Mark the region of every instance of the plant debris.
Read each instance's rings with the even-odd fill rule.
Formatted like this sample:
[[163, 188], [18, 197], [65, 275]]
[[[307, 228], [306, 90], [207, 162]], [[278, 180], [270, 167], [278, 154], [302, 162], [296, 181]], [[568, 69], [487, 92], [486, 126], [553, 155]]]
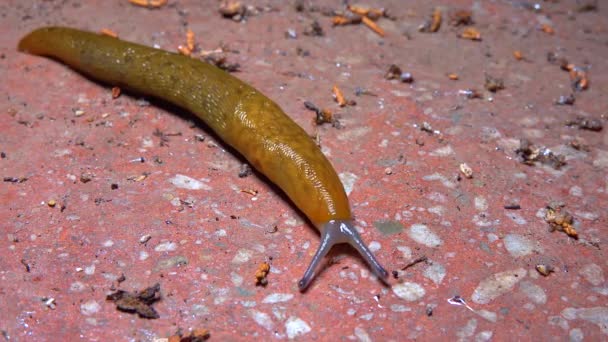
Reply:
[[524, 57], [522, 52], [518, 50], [514, 50], [516, 51], [513, 51], [513, 55], [516, 60], [520, 61], [524, 59]]
[[346, 105], [353, 106], [357, 103], [353, 100], [348, 100], [344, 97], [343, 93], [337, 85], [332, 86], [332, 91], [334, 99], [338, 104], [341, 107], [348, 106]]
[[321, 109], [313, 103], [309, 101], [305, 101], [304, 106], [309, 110], [314, 111], [316, 115], [315, 120], [315, 125], [321, 125], [325, 123], [331, 123], [334, 127], [338, 128], [342, 127], [341, 126], [340, 122], [336, 119], [331, 111], [327, 109]]
[[229, 63], [223, 49], [222, 48], [211, 51], [205, 51], [201, 52], [201, 56], [205, 62], [212, 64], [221, 69], [228, 72], [235, 72], [239, 71], [241, 67], [239, 63]]
[[29, 179], [26, 177], [4, 177], [3, 180], [4, 182], [15, 183], [23, 183]]
[[474, 23], [472, 17], [472, 10], [458, 9], [453, 11], [450, 14], [450, 24], [453, 26], [466, 26], [471, 25]]
[[466, 163], [462, 163], [459, 165], [459, 169], [460, 171], [465, 177], [469, 179], [473, 178], [473, 171], [471, 167], [467, 164]]
[[485, 80], [484, 87], [489, 91], [494, 93], [500, 90], [504, 89], [504, 82], [501, 78], [497, 78], [487, 74], [485, 76]]
[[255, 273], [255, 282], [256, 286], [266, 286], [268, 283], [267, 276], [270, 270], [270, 266], [271, 265], [266, 262], [262, 262], [258, 267], [258, 268]]
[[472, 27], [466, 27], [459, 36], [460, 38], [465, 39], [476, 41], [482, 41], [481, 34], [476, 28]]
[[382, 8], [379, 9], [375, 8], [369, 8], [357, 5], [348, 5], [347, 8], [348, 12], [343, 12], [335, 11], [332, 20], [332, 24], [335, 26], [340, 26], [363, 23], [365, 25], [381, 37], [385, 37], [385, 32], [380, 26], [375, 23], [376, 20], [382, 17], [386, 17], [392, 19], [388, 14], [386, 10]]
[[167, 4], [168, 0], [129, 0], [130, 3], [137, 6], [150, 8], [151, 9], [156, 9], [161, 7]]
[[431, 15], [417, 28], [419, 32], [431, 33], [435, 33], [440, 29], [442, 21], [442, 12], [440, 8], [436, 7], [433, 11]]
[[575, 149], [575, 150], [588, 152], [591, 150], [588, 145], [584, 144], [581, 140], [577, 139], [574, 139], [569, 142], [569, 146]]
[[572, 89], [575, 91], [582, 91], [588, 89], [589, 85], [589, 81], [587, 71], [587, 67], [581, 67], [569, 62], [565, 57], [561, 56], [554, 52], [549, 52], [547, 55], [547, 61], [552, 64], [557, 65], [564, 71], [568, 71], [571, 81]]
[[535, 267], [536, 271], [540, 274], [546, 277], [550, 275], [550, 274], [554, 272], [554, 268], [550, 265], [546, 264], [537, 264]]
[[303, 34], [308, 36], [319, 37], [324, 36], [324, 32], [323, 29], [317, 20], [314, 20], [304, 29]]
[[578, 239], [578, 234], [576, 230], [573, 226], [574, 220], [573, 216], [565, 210], [564, 211], [565, 204], [557, 202], [552, 202], [547, 205], [546, 210], [545, 217], [545, 221], [551, 225], [549, 231], [552, 232], [557, 230], [565, 233], [569, 236], [575, 239]]
[[191, 331], [189, 335], [184, 335], [180, 332], [179, 332], [172, 336], [168, 337], [168, 342], [200, 342], [208, 340], [210, 337], [210, 330], [202, 328], [198, 328]]
[[419, 263], [426, 262], [428, 261], [428, 257], [423, 255], [423, 256], [417, 258], [401, 268], [402, 271], [407, 269]]
[[137, 313], [141, 318], [156, 319], [160, 317], [152, 305], [161, 299], [160, 288], [160, 284], [156, 282], [156, 284], [141, 291], [130, 292], [119, 290], [107, 296], [105, 300], [113, 301], [116, 305], [118, 310], [129, 313]]
[[402, 82], [407, 83], [411, 83], [415, 80], [410, 72], [403, 72], [400, 67], [395, 64], [391, 64], [385, 74], [384, 78], [388, 80], [398, 79]]
[[565, 157], [561, 155], [554, 154], [551, 150], [545, 147], [537, 147], [532, 144], [529, 140], [525, 139], [520, 139], [520, 147], [514, 152], [520, 157], [520, 161], [524, 164], [532, 166], [539, 162], [539, 163], [548, 165], [552, 167], [558, 171], [562, 166], [566, 165]]
[[238, 1], [223, 1], [220, 5], [218, 10], [223, 17], [231, 19], [238, 22], [244, 20], [247, 14], [247, 7]]
[[580, 129], [593, 131], [598, 132], [602, 130], [603, 126], [602, 122], [598, 119], [579, 117], [576, 118], [567, 122], [566, 123], [567, 126], [572, 127], [577, 127]]
[[104, 28], [100, 30], [100, 34], [108, 36], [115, 38], [118, 38], [118, 34], [115, 32], [107, 28]]

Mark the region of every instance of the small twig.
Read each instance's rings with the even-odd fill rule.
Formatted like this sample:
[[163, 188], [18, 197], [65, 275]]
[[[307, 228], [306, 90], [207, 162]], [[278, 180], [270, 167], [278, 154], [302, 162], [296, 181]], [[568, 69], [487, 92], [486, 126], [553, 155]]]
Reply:
[[426, 262], [428, 259], [428, 257], [426, 256], [422, 256], [416, 259], [404, 266], [401, 270], [405, 270], [417, 264], [422, 262]]

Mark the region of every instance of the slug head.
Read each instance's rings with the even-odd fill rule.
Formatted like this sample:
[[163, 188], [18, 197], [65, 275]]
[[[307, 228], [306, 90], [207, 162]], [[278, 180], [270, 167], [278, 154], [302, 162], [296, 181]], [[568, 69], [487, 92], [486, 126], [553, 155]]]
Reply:
[[373, 254], [361, 239], [351, 220], [331, 220], [320, 227], [321, 235], [321, 240], [320, 245], [302, 278], [298, 283], [299, 291], [303, 291], [307, 288], [314, 278], [316, 270], [324, 257], [335, 244], [347, 243], [354, 247], [359, 252], [361, 256], [368, 264], [371, 270], [376, 276], [382, 280], [388, 276], [388, 272], [384, 269], [376, 259]]

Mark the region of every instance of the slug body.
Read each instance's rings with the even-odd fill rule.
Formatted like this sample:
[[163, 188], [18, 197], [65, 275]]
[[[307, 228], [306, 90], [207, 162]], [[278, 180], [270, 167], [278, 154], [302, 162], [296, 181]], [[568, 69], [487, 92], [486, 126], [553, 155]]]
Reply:
[[224, 142], [233, 147], [247, 159], [249, 163], [282, 189], [293, 202], [321, 232], [321, 244], [298, 286], [303, 290], [310, 284], [321, 261], [334, 244], [347, 243], [355, 247], [379, 278], [385, 278], [387, 273], [362, 241], [354, 227], [348, 200], [341, 183], [333, 167], [305, 131], [283, 112], [277, 104], [246, 83], [210, 64], [182, 55], [127, 42], [108, 36], [63, 27], [50, 27], [34, 30], [19, 42], [19, 50], [56, 59], [93, 78], [114, 86], [118, 86], [165, 100], [190, 111], [204, 121]]

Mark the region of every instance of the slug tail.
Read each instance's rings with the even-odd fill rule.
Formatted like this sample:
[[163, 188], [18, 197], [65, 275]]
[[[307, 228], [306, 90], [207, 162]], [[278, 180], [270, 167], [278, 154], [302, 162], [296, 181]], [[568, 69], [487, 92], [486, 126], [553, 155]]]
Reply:
[[327, 254], [332, 247], [336, 244], [347, 243], [354, 247], [368, 264], [371, 270], [376, 276], [382, 280], [388, 276], [388, 272], [382, 267], [373, 254], [361, 239], [354, 226], [350, 220], [331, 220], [323, 225], [320, 230], [321, 232], [321, 240], [320, 245], [312, 259], [302, 278], [298, 283], [300, 291], [304, 291], [310, 284], [314, 278], [315, 272], [322, 260]]

